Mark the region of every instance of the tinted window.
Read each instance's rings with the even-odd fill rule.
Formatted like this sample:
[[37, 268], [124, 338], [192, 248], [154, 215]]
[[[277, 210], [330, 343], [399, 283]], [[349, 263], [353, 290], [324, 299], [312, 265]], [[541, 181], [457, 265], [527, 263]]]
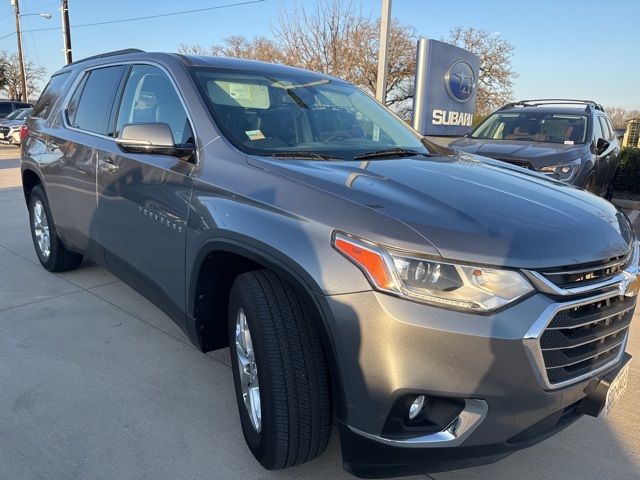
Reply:
[[605, 138], [605, 134], [603, 132], [601, 124], [599, 120], [600, 117], [596, 117], [594, 120], [593, 124], [594, 128], [594, 138], [596, 141], [600, 138]]
[[604, 136], [604, 138], [610, 141], [613, 140], [613, 130], [610, 123], [606, 117], [600, 116], [599, 118], [603, 132]]
[[283, 154], [331, 155], [343, 158], [355, 158], [363, 154], [383, 150], [403, 148], [426, 153], [426, 149], [414, 130], [396, 119], [370, 97], [349, 84], [339, 80], [321, 77], [314, 73], [290, 70], [282, 73], [274, 74], [245, 70], [193, 67], [191, 71], [202, 96], [222, 134], [238, 148], [246, 152], [262, 155]]
[[65, 73], [52, 77], [40, 97], [32, 113], [32, 117], [43, 118], [47, 118], [52, 110], [54, 104], [62, 94], [62, 89], [69, 77], [69, 75]]
[[0, 113], [3, 114], [7, 114], [13, 111], [11, 103], [0, 103]]
[[125, 88], [118, 116], [116, 128], [116, 137], [120, 132], [124, 124], [158, 122], [168, 124], [171, 129], [175, 145], [192, 141], [192, 134], [187, 119], [187, 114], [173, 85], [168, 76], [159, 68], [148, 65], [135, 65], [132, 69]]
[[113, 105], [114, 98], [123, 72], [124, 66], [114, 66], [92, 70], [83, 82], [74, 96], [74, 100], [79, 92], [80, 97], [76, 108], [74, 103], [69, 107], [68, 118], [72, 125], [77, 128], [106, 135], [110, 133], [109, 120]]
[[471, 138], [532, 142], [544, 142], [570, 144], [585, 142], [585, 133], [586, 117], [581, 115], [554, 113], [541, 113], [536, 110], [526, 112], [500, 112], [492, 114], [472, 133]]

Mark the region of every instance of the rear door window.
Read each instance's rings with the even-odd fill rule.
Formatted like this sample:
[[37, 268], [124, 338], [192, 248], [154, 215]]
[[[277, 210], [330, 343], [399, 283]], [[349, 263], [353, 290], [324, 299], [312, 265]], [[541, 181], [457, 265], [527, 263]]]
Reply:
[[91, 70], [85, 77], [74, 94], [67, 109], [67, 118], [70, 124], [75, 128], [105, 135], [112, 135], [113, 131], [109, 121], [113, 110], [114, 99], [124, 71], [124, 66], [120, 65]]

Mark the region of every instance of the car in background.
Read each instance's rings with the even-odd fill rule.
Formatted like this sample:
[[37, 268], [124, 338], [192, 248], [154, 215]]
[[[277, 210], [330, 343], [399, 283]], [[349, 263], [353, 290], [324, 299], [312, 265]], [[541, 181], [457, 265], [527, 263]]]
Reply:
[[11, 145], [20, 145], [20, 131], [24, 125], [26, 120], [34, 108], [24, 108], [22, 109], [16, 110], [7, 116], [4, 120], [0, 121], [0, 143], [8, 143]]
[[451, 148], [500, 160], [539, 172], [560, 181], [578, 186], [610, 200], [613, 192], [613, 182], [617, 174], [620, 161], [620, 145], [609, 118], [601, 105], [589, 100], [541, 99], [537, 100], [525, 100], [503, 106], [480, 123], [473, 131], [449, 144]]
[[26, 108], [32, 108], [33, 104], [29, 103], [10, 100], [0, 100], [0, 120], [5, 118], [14, 111], [19, 109]]

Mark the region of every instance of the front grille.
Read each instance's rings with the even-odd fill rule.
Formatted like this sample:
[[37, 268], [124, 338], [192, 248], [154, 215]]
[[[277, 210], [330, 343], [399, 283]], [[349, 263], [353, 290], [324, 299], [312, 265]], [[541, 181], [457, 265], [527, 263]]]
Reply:
[[510, 159], [496, 158], [498, 160], [530, 170], [535, 170], [533, 166], [530, 162], [523, 160], [508, 158]]
[[524, 337], [524, 345], [535, 368], [536, 375], [545, 389], [555, 389], [589, 379], [614, 367], [623, 355], [637, 299], [638, 259], [640, 255], [640, 244], [634, 240], [630, 254], [608, 258], [601, 261], [546, 269], [540, 271], [522, 270], [537, 290], [558, 302], [550, 304]]
[[10, 131], [9, 127], [0, 127], [0, 133], [4, 134], [5, 135]]
[[625, 266], [629, 262], [630, 255], [622, 255], [624, 256], [613, 257], [601, 262], [576, 265], [569, 267], [562, 267], [546, 271], [540, 272], [546, 279], [558, 287], [563, 289], [567, 289], [579, 286], [586, 286], [602, 282], [614, 277], [622, 272]]
[[629, 297], [616, 294], [610, 297], [558, 310], [539, 338], [539, 344], [548, 381], [551, 385], [564, 384], [605, 367], [616, 360], [622, 353], [628, 333], [636, 300], [635, 296]]

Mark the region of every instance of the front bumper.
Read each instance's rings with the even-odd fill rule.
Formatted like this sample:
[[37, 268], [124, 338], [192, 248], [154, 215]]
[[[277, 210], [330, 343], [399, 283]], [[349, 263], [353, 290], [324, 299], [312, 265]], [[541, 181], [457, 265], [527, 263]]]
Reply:
[[[363, 292], [324, 298], [333, 314], [330, 327], [341, 373], [345, 408], [339, 423], [345, 469], [358, 476], [372, 477], [440, 471], [495, 461], [515, 451], [547, 438], [579, 418], [581, 402], [600, 380], [620, 364], [626, 343], [627, 330], [615, 357], [592, 375], [583, 375], [560, 385], [550, 385], [535, 346], [536, 337], [552, 319], [549, 313], [570, 309], [572, 303], [588, 302], [585, 295], [578, 300], [555, 299], [543, 294], [536, 294], [505, 310], [486, 316], [440, 309], [373, 292]], [[389, 426], [400, 397], [418, 394], [437, 399], [451, 399], [460, 401], [460, 415], [443, 428], [409, 428], [390, 431]], [[626, 299], [628, 321], [633, 314], [636, 298], [632, 295]], [[618, 296], [615, 291], [603, 295]]]

